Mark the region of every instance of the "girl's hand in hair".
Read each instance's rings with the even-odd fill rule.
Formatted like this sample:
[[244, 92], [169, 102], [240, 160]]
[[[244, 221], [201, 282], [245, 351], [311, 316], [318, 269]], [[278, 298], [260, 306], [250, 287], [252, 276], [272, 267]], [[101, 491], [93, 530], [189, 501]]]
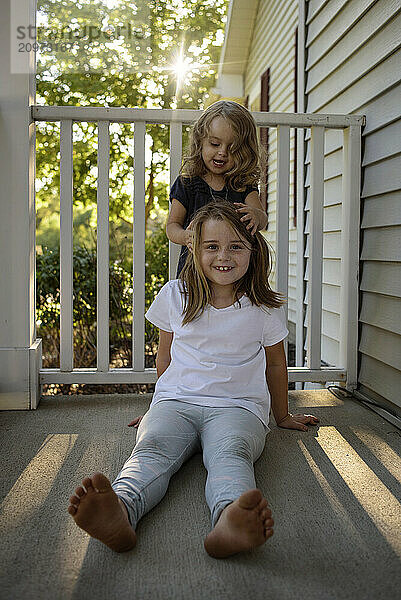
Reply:
[[258, 230], [262, 228], [261, 220], [263, 211], [255, 207], [242, 203], [237, 203], [237, 201], [234, 205], [239, 208], [235, 209], [239, 212], [244, 214], [243, 215], [240, 220], [244, 222], [248, 221], [246, 228], [251, 231], [251, 234], [254, 235]]
[[278, 427], [284, 428], [293, 429], [304, 431], [308, 431], [307, 425], [315, 425], [319, 422], [318, 418], [312, 415], [298, 414], [293, 414], [289, 413], [286, 417], [277, 423]]
[[192, 225], [193, 221], [191, 221], [185, 230], [185, 244], [188, 248], [191, 252], [192, 251], [193, 233], [192, 229]]
[[143, 418], [143, 415], [142, 415], [140, 416], [139, 416], [134, 419], [127, 425], [130, 427], [138, 428], [140, 423]]

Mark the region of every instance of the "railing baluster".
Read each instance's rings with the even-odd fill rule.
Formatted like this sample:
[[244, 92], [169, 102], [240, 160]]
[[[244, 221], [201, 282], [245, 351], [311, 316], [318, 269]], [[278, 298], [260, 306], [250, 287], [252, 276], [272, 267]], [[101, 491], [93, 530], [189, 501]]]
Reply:
[[[276, 213], [276, 289], [287, 298], [288, 294], [289, 240], [289, 187], [290, 175], [289, 171], [290, 167], [290, 128], [287, 126], [277, 126], [277, 167], [278, 171]], [[286, 316], [286, 320], [288, 320], [288, 304], [286, 303], [284, 307]], [[285, 348], [287, 352], [288, 341], [285, 340]]]
[[[170, 188], [179, 173], [181, 165], [182, 149], [182, 122], [171, 122], [170, 125]], [[181, 247], [177, 244], [173, 243], [169, 241], [169, 279], [174, 279], [176, 276], [176, 270]]]
[[145, 310], [145, 122], [136, 122], [134, 126], [134, 209], [133, 238], [134, 242], [133, 255], [133, 362], [133, 371], [143, 371], [145, 367], [144, 356], [145, 330], [144, 314]]
[[73, 152], [72, 129], [72, 120], [65, 120], [61, 122], [60, 143], [60, 371], [72, 371], [73, 367]]
[[360, 128], [354, 126], [344, 129], [343, 136], [343, 173], [342, 182], [343, 190], [341, 240], [342, 251], [341, 260], [341, 277], [342, 283], [340, 301], [340, 354], [339, 358], [340, 366], [346, 368], [347, 374], [347, 390], [356, 389], [357, 383], [358, 324], [359, 254], [360, 208], [360, 175], [361, 153], [361, 139]]
[[98, 126], [98, 169], [97, 192], [97, 371], [106, 372], [109, 370], [109, 152], [110, 148], [109, 133], [109, 121], [99, 121]]
[[[295, 364], [298, 366], [304, 366], [304, 269], [304, 254], [305, 250], [304, 245], [304, 206], [305, 182], [304, 178], [305, 172], [305, 168], [304, 159], [305, 161], [304, 149], [305, 129], [297, 129], [297, 172], [297, 180], [295, 183], [297, 191], [297, 219], [296, 223], [297, 231], [297, 240], [296, 247], [297, 255], [296, 278], [297, 285], [296, 294], [296, 355]], [[302, 389], [297, 383], [296, 389]]]
[[311, 127], [311, 145], [310, 218], [309, 253], [308, 311], [308, 346], [307, 361], [309, 369], [321, 369], [321, 334], [322, 300], [322, 273], [323, 251], [323, 218], [324, 196], [324, 127]]
[[[157, 380], [155, 369], [144, 369], [145, 357], [144, 351], [145, 331], [145, 142], [146, 122], [170, 124], [170, 185], [178, 175], [181, 162], [182, 144], [182, 125], [190, 123], [200, 115], [200, 111], [181, 110], [177, 111], [75, 107], [32, 107], [32, 114], [35, 121], [61, 121], [60, 154], [60, 285], [61, 307], [60, 332], [60, 369], [40, 369], [42, 383], [151, 383]], [[359, 230], [360, 158], [361, 150], [360, 130], [365, 118], [352, 115], [321, 115], [253, 113], [258, 125], [278, 128], [278, 159], [277, 220], [277, 255], [276, 278], [277, 289], [288, 295], [289, 181], [289, 139], [290, 127], [311, 128], [311, 158], [309, 259], [308, 264], [308, 313], [307, 366], [289, 367], [289, 381], [301, 382], [347, 381], [347, 387], [354, 388], [357, 373], [358, 273], [359, 250], [357, 246]], [[98, 182], [98, 248], [97, 281], [98, 359], [97, 368], [85, 368], [73, 369], [73, 158], [72, 125], [74, 121], [99, 121]], [[133, 350], [133, 368], [109, 369], [109, 241], [108, 237], [109, 215], [109, 138], [108, 127], [110, 122], [133, 122], [135, 126], [134, 149], [134, 283], [132, 340]], [[342, 282], [340, 316], [340, 367], [321, 367], [323, 214], [324, 180], [324, 132], [326, 128], [345, 128], [344, 137], [342, 232]], [[301, 297], [297, 307], [297, 357], [302, 363], [303, 303]], [[298, 176], [299, 203], [297, 224], [299, 237], [303, 236], [303, 205], [304, 179], [300, 169]], [[179, 245], [170, 244], [169, 269], [170, 278], [175, 276]], [[303, 280], [302, 239], [296, 247], [300, 258], [297, 270], [297, 281], [302, 290]], [[299, 135], [299, 149], [304, 147], [304, 135]]]

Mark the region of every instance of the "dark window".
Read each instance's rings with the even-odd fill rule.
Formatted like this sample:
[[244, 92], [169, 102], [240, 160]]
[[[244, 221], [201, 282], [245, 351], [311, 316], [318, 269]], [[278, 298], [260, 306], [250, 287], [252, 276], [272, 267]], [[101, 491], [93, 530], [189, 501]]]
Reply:
[[[297, 225], [297, 129], [295, 129], [294, 153], [293, 184], [293, 219], [294, 227], [298, 226]], [[294, 113], [298, 113], [298, 98], [297, 94], [298, 78], [298, 73], [297, 69], [298, 61], [298, 28], [296, 28], [295, 33], [295, 48], [294, 81]]]
[[[269, 128], [260, 128], [260, 141], [263, 153], [262, 157], [261, 172], [261, 182], [260, 195], [263, 207], [268, 215], [268, 157], [269, 135]], [[270, 107], [269, 95], [270, 81], [270, 69], [267, 69], [261, 77], [261, 95], [260, 110], [268, 112]]]

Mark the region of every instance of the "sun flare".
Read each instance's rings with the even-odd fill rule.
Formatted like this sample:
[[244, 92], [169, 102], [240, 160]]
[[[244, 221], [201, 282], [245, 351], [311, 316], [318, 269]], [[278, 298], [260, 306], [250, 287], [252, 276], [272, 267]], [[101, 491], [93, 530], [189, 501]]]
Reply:
[[188, 58], [185, 58], [179, 57], [176, 61], [172, 66], [172, 70], [176, 75], [178, 79], [183, 80], [188, 73], [193, 69], [193, 66]]

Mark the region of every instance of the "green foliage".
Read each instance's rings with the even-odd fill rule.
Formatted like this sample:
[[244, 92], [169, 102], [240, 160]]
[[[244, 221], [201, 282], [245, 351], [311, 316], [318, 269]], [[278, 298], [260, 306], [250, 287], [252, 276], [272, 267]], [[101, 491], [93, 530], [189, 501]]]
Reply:
[[[98, 0], [38, 0], [38, 13], [45, 30], [39, 32], [39, 42], [46, 42], [46, 30], [59, 31], [66, 26], [95, 26], [102, 28], [135, 23], [144, 35], [134, 39], [124, 39], [120, 45], [106, 44], [93, 40], [80, 48], [80, 52], [64, 51], [55, 45], [48, 51], [38, 53], [37, 76], [37, 103], [49, 106], [98, 106], [144, 108], [202, 108], [209, 90], [214, 84], [223, 37], [224, 22], [228, 0], [145, 0], [135, 3], [128, 0], [114, 0], [108, 3]], [[97, 125], [93, 123], [74, 123], [73, 187], [74, 231], [74, 344], [75, 366], [96, 366], [96, 236], [97, 187]], [[110, 354], [113, 367], [131, 364], [132, 306], [133, 139], [135, 130], [131, 124], [110, 124]], [[59, 366], [60, 295], [59, 290], [60, 148], [60, 127], [58, 123], [36, 123], [36, 174], [37, 244], [39, 248], [37, 259], [37, 295], [38, 335], [43, 338], [45, 367]], [[168, 277], [167, 239], [162, 229], [168, 208], [169, 127], [165, 125], [148, 125], [146, 139], [148, 157], [145, 174], [146, 266], [145, 301], [147, 307]], [[146, 366], [153, 366], [157, 330], [146, 321]], [[172, 66], [184, 58], [192, 69], [181, 82]], [[189, 128], [183, 128], [183, 144], [185, 148]]]
[[[81, 105], [147, 107], [169, 108], [176, 93], [177, 75], [173, 67], [181, 55], [193, 68], [177, 98], [178, 107], [200, 108], [205, 94], [213, 84], [222, 41], [222, 32], [228, 0], [144, 0], [134, 3], [129, 0], [114, 0], [112, 8], [106, 2], [89, 0], [39, 0], [37, 4], [40, 21], [43, 25], [39, 30], [39, 42], [44, 45], [38, 59], [38, 92], [44, 99], [47, 105]], [[103, 35], [98, 40], [70, 38], [62, 32], [67, 28], [77, 29], [80, 34], [85, 26], [104, 29], [107, 24], [116, 27], [131, 24], [142, 31], [140, 36], [120, 35], [117, 45], [109, 42]], [[71, 51], [63, 51], [60, 44], [54, 44], [47, 33], [55, 31], [59, 40], [75, 43]]]
[[[39, 52], [37, 71], [37, 103], [46, 105], [151, 107], [164, 108], [202, 108], [205, 96], [214, 83], [222, 40], [227, 0], [149, 0], [136, 3], [125, 0], [116, 0], [108, 7], [105, 2], [89, 0], [39, 0], [38, 10], [44, 33], [39, 30], [39, 41], [46, 41], [46, 31], [60, 31], [67, 26], [98, 26], [136, 23], [145, 33], [137, 51], [133, 40], [124, 38], [120, 46], [93, 41], [85, 44], [85, 52], [61, 52], [53, 45], [52, 50]], [[53, 245], [56, 239], [59, 191], [59, 123], [37, 123], [37, 194], [39, 245]], [[110, 154], [110, 219], [117, 224], [121, 219], [132, 223], [132, 199], [133, 165], [132, 152], [133, 128], [131, 124], [111, 125]], [[94, 217], [96, 208], [97, 125], [92, 123], [74, 123], [74, 214], [89, 211]], [[148, 126], [148, 132], [151, 137], [151, 160], [146, 169], [146, 200], [148, 217], [155, 204], [164, 210], [168, 210], [168, 187], [166, 172], [169, 155], [169, 128], [165, 126]], [[177, 74], [172, 67], [181, 55], [191, 65], [196, 65], [177, 89]], [[91, 61], [95, 58], [99, 62], [96, 69]]]
[[[74, 248], [73, 263], [73, 316], [74, 338], [74, 367], [96, 367], [96, 250], [78, 246]], [[38, 336], [45, 340], [44, 367], [59, 367], [60, 292], [59, 275], [60, 254], [58, 248], [53, 249], [45, 248], [43, 254], [37, 256], [37, 314]], [[110, 361], [113, 367], [132, 365], [132, 322], [133, 288], [132, 263], [126, 258], [123, 265], [117, 261], [110, 262], [109, 275], [109, 288], [110, 292], [109, 309]], [[168, 241], [164, 231], [160, 229], [145, 240], [146, 269], [145, 274], [145, 308], [147, 309], [160, 289], [168, 279]], [[158, 330], [146, 320], [145, 332], [146, 367], [155, 366], [155, 354], [158, 337]]]

